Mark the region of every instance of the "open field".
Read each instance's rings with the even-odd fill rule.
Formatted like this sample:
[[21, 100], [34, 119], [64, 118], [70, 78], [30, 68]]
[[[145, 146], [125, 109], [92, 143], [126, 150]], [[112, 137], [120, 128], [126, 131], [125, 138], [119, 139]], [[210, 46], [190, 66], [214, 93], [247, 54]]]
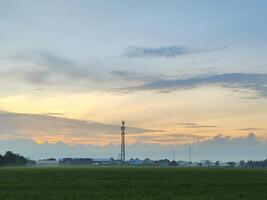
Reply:
[[142, 168], [94, 167], [57, 167], [53, 168], [0, 168], [0, 200], [12, 200], [32, 199], [36, 200], [61, 199], [81, 200], [88, 199], [138, 199], [142, 200], [151, 199], [151, 200], [160, 199], [164, 200], [169, 199], [204, 199], [202, 200], [217, 199], [233, 200], [242, 199], [267, 199], [267, 170], [239, 169], [204, 169], [159, 168]]

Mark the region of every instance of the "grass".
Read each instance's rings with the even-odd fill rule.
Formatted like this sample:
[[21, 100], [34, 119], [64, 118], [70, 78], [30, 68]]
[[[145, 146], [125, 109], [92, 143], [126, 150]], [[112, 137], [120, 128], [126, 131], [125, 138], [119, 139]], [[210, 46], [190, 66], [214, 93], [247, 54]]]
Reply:
[[250, 199], [255, 199], [260, 200], [267, 199], [267, 170], [245, 169], [220, 169], [190, 168], [185, 169], [179, 168], [159, 168], [137, 167], [128, 168], [110, 167], [58, 167], [48, 168], [0, 168], [0, 199], [3, 200], [60, 200], [84, 200], [88, 199], [92, 200], [99, 199], [103, 200], [107, 199], [148, 200], [157, 200], [180, 199], [191, 200], [195, 199], [212, 200], [218, 200], [223, 199], [227, 200]]

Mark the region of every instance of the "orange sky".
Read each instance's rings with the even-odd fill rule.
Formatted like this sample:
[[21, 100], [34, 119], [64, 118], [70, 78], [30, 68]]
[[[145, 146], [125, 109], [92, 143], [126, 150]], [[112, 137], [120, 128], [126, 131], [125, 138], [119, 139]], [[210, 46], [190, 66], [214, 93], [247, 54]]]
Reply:
[[[10, 112], [23, 113], [43, 114], [48, 113], [55, 113], [60, 117], [83, 120], [89, 120], [111, 124], [118, 125], [122, 119], [126, 120], [128, 126], [157, 130], [161, 131], [143, 133], [143, 136], [147, 136], [147, 142], [161, 143], [158, 139], [162, 139], [162, 143], [182, 143], [205, 139], [219, 134], [232, 136], [234, 137], [247, 135], [250, 131], [254, 132], [260, 137], [266, 138], [264, 134], [267, 128], [265, 122], [267, 110], [266, 104], [267, 100], [261, 98], [252, 100], [247, 98], [245, 94], [236, 93], [231, 90], [217, 87], [202, 87], [195, 89], [174, 91], [170, 93], [148, 92], [144, 92], [121, 94], [116, 94], [105, 92], [80, 93], [76, 92], [71, 93], [38, 91], [31, 92], [20, 95], [13, 95], [1, 98], [0, 102], [2, 109]], [[113, 137], [104, 137], [97, 139], [84, 138], [80, 140], [78, 135], [76, 138], [62, 135], [52, 136], [45, 134], [36, 136], [33, 134], [31, 137], [40, 143], [46, 141], [54, 142], [59, 141], [63, 141], [69, 143], [75, 143], [79, 141], [83, 143], [92, 143], [105, 144], [119, 140]], [[184, 140], [173, 140], [170, 134], [186, 134], [200, 137]], [[135, 135], [128, 136], [128, 142], [136, 142], [142, 140]]]

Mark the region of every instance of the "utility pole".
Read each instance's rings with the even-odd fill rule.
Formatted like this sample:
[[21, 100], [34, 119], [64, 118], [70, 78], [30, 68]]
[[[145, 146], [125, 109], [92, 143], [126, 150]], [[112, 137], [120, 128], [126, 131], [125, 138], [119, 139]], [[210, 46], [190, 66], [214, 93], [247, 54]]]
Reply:
[[172, 152], [173, 162], [175, 158], [175, 150], [173, 150]]
[[126, 129], [125, 125], [125, 121], [122, 121], [121, 124], [121, 165], [124, 165], [125, 163], [125, 129]]

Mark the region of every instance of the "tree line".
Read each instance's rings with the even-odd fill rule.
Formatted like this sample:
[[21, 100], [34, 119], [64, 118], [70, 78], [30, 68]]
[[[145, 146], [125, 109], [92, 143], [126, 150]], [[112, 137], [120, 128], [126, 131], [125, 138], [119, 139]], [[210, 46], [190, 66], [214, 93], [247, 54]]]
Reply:
[[[0, 166], [17, 166], [34, 165], [37, 163], [36, 162], [32, 160], [26, 158], [18, 154], [12, 153], [11, 151], [7, 151], [4, 155], [0, 155]], [[256, 161], [251, 160], [247, 161], [240, 161], [238, 166], [240, 167], [247, 168], [267, 168], [267, 159], [264, 160]], [[89, 158], [65, 158], [60, 161], [60, 164], [73, 165], [91, 164], [93, 163], [93, 159]], [[144, 164], [151, 164], [168, 165], [175, 166], [178, 164], [174, 161], [170, 161], [166, 159], [165, 160], [153, 161], [149, 159], [147, 159], [143, 160]], [[236, 163], [232, 162], [228, 162], [228, 165], [234, 167], [236, 166]], [[220, 166], [219, 161], [218, 161], [213, 164], [218, 167]], [[116, 163], [114, 159], [112, 159], [110, 164], [114, 164]], [[130, 165], [134, 160], [135, 159], [130, 159], [129, 161]], [[49, 160], [57, 160], [54, 158], [50, 158], [52, 159], [46, 159]]]
[[18, 166], [31, 165], [35, 164], [35, 161], [30, 160], [18, 154], [15, 154], [10, 151], [7, 151], [4, 155], [0, 155], [0, 166]]
[[267, 159], [263, 160], [257, 161], [250, 160], [246, 162], [244, 161], [240, 161], [240, 165], [241, 167], [254, 168], [267, 168]]

